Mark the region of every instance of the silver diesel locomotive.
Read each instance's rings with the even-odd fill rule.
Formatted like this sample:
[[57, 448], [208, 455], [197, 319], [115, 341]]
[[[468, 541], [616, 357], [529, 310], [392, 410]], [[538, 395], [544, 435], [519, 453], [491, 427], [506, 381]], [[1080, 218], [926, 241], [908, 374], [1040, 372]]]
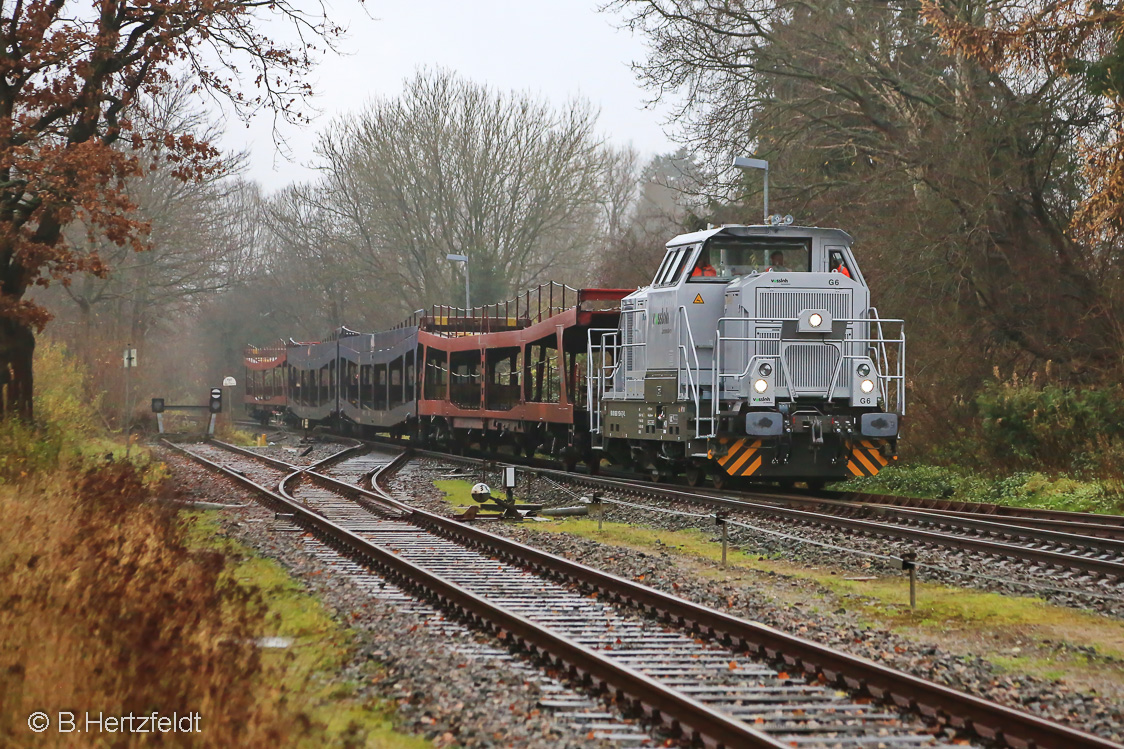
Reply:
[[904, 321], [880, 319], [851, 248], [852, 238], [843, 230], [793, 226], [776, 216], [769, 225], [720, 227], [678, 236], [668, 243], [666, 254], [650, 284], [623, 299], [619, 329], [590, 331], [587, 367], [593, 453], [614, 463], [649, 472], [655, 480], [683, 473], [693, 486], [708, 476], [721, 488], [732, 476], [822, 486], [825, 482], [876, 473], [894, 458], [904, 404]]

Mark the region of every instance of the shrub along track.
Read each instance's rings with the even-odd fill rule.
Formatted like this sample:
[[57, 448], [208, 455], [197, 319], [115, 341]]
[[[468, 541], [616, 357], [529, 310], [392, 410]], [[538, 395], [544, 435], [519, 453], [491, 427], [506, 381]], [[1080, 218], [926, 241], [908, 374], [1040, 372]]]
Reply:
[[[192, 456], [256, 489], [269, 505], [344, 554], [411, 591], [496, 634], [510, 645], [528, 650], [568, 670], [576, 678], [658, 718], [674, 730], [712, 744], [736, 747], [826, 746], [939, 746], [944, 740], [933, 735], [942, 724], [1009, 746], [1066, 747], [1120, 747], [1109, 742], [760, 625], [717, 612], [440, 516], [408, 507], [376, 487], [372, 492], [330, 477], [315, 467], [305, 470], [271, 460], [272, 475], [251, 451], [235, 449], [240, 458], [234, 469]], [[639, 615], [636, 609], [656, 616], [663, 624]]]

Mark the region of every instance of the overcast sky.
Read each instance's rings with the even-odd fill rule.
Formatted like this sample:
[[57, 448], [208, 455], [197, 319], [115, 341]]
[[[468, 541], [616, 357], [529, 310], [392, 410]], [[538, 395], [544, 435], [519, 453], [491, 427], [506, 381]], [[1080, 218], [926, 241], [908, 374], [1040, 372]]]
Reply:
[[371, 98], [396, 96], [404, 80], [422, 66], [443, 66], [494, 88], [527, 90], [560, 107], [575, 96], [583, 96], [600, 110], [599, 126], [604, 135], [621, 144], [632, 143], [645, 157], [675, 149], [662, 128], [668, 107], [644, 108], [649, 95], [637, 83], [629, 64], [644, 57], [643, 43], [628, 32], [617, 28], [618, 17], [597, 11], [597, 0], [455, 0], [401, 1], [368, 0], [364, 7], [350, 0], [333, 0], [332, 17], [350, 30], [341, 47], [350, 54], [326, 57], [313, 74], [318, 115], [310, 127], [281, 126], [291, 152], [289, 158], [273, 144], [271, 118], [259, 115], [248, 128], [236, 120], [228, 123], [225, 147], [250, 151], [249, 176], [263, 184], [268, 191], [316, 176], [307, 166], [312, 162], [316, 132], [335, 116], [358, 109]]

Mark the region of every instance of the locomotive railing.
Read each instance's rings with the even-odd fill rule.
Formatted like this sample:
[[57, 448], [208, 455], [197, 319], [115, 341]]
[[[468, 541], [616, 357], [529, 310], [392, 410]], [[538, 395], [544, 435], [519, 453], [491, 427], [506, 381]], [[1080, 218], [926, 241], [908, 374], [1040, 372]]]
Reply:
[[[680, 320], [678, 349], [679, 355], [678, 368], [686, 373], [686, 383], [681, 383], [680, 395], [693, 403], [696, 437], [715, 432], [716, 415], [712, 407], [710, 416], [703, 417], [701, 412], [700, 387], [702, 372], [696, 345], [690, 325], [686, 307], [680, 304], [678, 311]], [[702, 422], [709, 421], [708, 430], [704, 434]], [[711, 400], [715, 400], [712, 391]]]
[[603, 435], [600, 407], [608, 392], [628, 394], [628, 382], [623, 382], [621, 388], [616, 387], [616, 378], [626, 360], [626, 351], [632, 349], [643, 349], [645, 342], [620, 343], [621, 330], [614, 328], [590, 328], [587, 333], [586, 382], [587, 408], [590, 415], [590, 432], [595, 435]]
[[[845, 365], [858, 359], [870, 358], [874, 364], [879, 394], [884, 408], [905, 415], [905, 343], [904, 320], [879, 318], [876, 308], [870, 307], [865, 318], [834, 318], [835, 322], [854, 323], [870, 326], [868, 336], [832, 340], [840, 345], [841, 355], [835, 366], [831, 379], [823, 394], [828, 399], [834, 397], [841, 373], [849, 370]], [[749, 329], [762, 325], [779, 327], [783, 322], [798, 322], [798, 318], [725, 317], [719, 320], [715, 347], [713, 377], [713, 395], [711, 402], [712, 432], [709, 436], [716, 436], [717, 419], [724, 381], [731, 380], [740, 383], [761, 362], [767, 361], [773, 364], [776, 371], [785, 371], [782, 355], [782, 344], [804, 342], [808, 339], [773, 337], [748, 334]], [[745, 357], [745, 367], [739, 370], [725, 371], [722, 366], [724, 347], [734, 343], [753, 344], [753, 354]], [[747, 331], [746, 335], [732, 335], [725, 332], [729, 324], [743, 325]], [[776, 354], [758, 354], [759, 344], [775, 344], [779, 348]], [[898, 325], [897, 337], [887, 337], [883, 324]], [[786, 377], [786, 386], [791, 396], [793, 390], [791, 379]], [[860, 353], [852, 353], [857, 348]]]
[[[620, 331], [616, 329], [600, 329], [590, 328], [587, 332], [586, 382], [587, 398], [587, 408], [590, 415], [590, 427], [591, 435], [603, 436], [600, 407], [606, 393], [606, 382], [614, 378], [622, 360], [619, 354], [619, 339]], [[593, 340], [596, 334], [598, 341]]]

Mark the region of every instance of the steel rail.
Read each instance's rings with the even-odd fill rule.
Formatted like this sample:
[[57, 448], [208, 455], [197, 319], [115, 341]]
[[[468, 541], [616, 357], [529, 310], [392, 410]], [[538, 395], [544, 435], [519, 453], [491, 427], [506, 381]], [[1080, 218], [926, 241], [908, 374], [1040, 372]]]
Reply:
[[859, 502], [867, 504], [888, 504], [922, 510], [953, 511], [974, 514], [1084, 523], [1096, 522], [1105, 525], [1110, 525], [1119, 532], [1124, 530], [1124, 515], [1115, 515], [1070, 511], [1015, 507], [999, 504], [930, 498], [922, 498], [894, 495], [883, 495], [858, 492], [847, 492], [828, 490], [822, 490], [817, 493], [831, 500]]
[[[596, 590], [614, 600], [632, 605], [682, 626], [686, 626], [736, 648], [802, 669], [806, 673], [909, 709], [1011, 746], [1038, 749], [1121, 749], [1120, 744], [946, 687], [766, 626], [718, 612], [649, 587], [519, 543], [460, 522], [408, 506], [390, 497], [378, 484], [378, 478], [408, 459], [410, 451], [404, 451], [375, 476], [373, 492], [316, 473], [330, 485], [411, 510], [412, 522], [466, 545], [485, 549], [515, 563]], [[543, 636], [537, 625], [507, 611], [502, 631], [569, 664], [578, 675], [591, 679], [601, 689], [615, 689], [619, 697], [630, 693], [646, 711], [689, 727], [703, 737], [715, 738], [709, 728], [700, 729], [692, 720], [677, 719], [672, 710], [681, 707], [696, 721], [711, 710], [672, 691], [624, 667], [557, 635]], [[374, 555], [407, 584], [424, 586], [415, 575], [415, 566], [294, 503], [235, 474], [239, 478], [296, 510], [329, 539], [335, 539], [359, 556], [367, 546], [383, 553]], [[439, 597], [472, 612], [475, 620], [488, 627], [494, 605], [423, 569], [434, 585], [448, 585], [446, 594]], [[733, 743], [728, 746], [784, 746], [748, 728], [754, 739], [772, 743]], [[641, 690], [655, 688], [671, 694], [665, 695], [631, 693], [625, 686]], [[719, 714], [725, 720], [719, 727], [739, 723]]]
[[689, 626], [726, 644], [743, 647], [752, 654], [761, 654], [852, 689], [863, 689], [878, 699], [889, 699], [900, 707], [917, 710], [924, 715], [946, 719], [952, 726], [967, 727], [984, 737], [999, 740], [1012, 747], [1037, 747], [1041, 749], [1075, 749], [1079, 747], [1121, 748], [1116, 743], [904, 673], [863, 658], [844, 653], [763, 625], [718, 612], [663, 592], [438, 515], [415, 509], [413, 515], [415, 521], [469, 545], [485, 548], [518, 564], [555, 574], [575, 584], [589, 586], [617, 600], [631, 604], [683, 626]]
[[[452, 582], [419, 566], [306, 508], [300, 503], [254, 481], [227, 466], [209, 460], [182, 447], [166, 443], [209, 468], [231, 477], [266, 497], [268, 504], [291, 515], [293, 520], [326, 544], [384, 574], [396, 584], [438, 601], [443, 607], [457, 609], [476, 625], [492, 631], [502, 640], [519, 645], [533, 653], [542, 653], [558, 666], [568, 667], [573, 676], [615, 696], [620, 700], [630, 700], [640, 710], [692, 738], [717, 746], [763, 749], [789, 749], [787, 745], [662, 684], [643, 674], [498, 606]], [[303, 473], [311, 473], [307, 468], [285, 464], [295, 470], [280, 481], [281, 486]], [[401, 505], [391, 498], [346, 485], [372, 498]], [[333, 485], [342, 483], [330, 477], [319, 475]]]
[[[807, 497], [778, 495], [767, 493], [724, 491], [703, 496], [744, 502], [746, 497], [760, 498], [767, 503], [766, 507], [776, 507], [775, 503], [811, 505], [815, 507], [829, 506], [866, 512], [873, 515], [921, 523], [955, 525], [962, 528], [1022, 538], [1028, 541], [1052, 541], [1069, 545], [1124, 554], [1124, 539], [1115, 535], [1115, 526], [1099, 529], [1114, 534], [1109, 536], [1099, 536], [1091, 533], [1099, 528], [1090, 524], [1076, 524], [1071, 521], [1055, 521], [1009, 516], [909, 508], [895, 505], [873, 504]], [[579, 482], [587, 481], [595, 485], [605, 481], [621, 481], [643, 493], [652, 493], [655, 497], [664, 492], [679, 492], [682, 497], [696, 496], [691, 491], [678, 487], [665, 487], [632, 480], [559, 472], [555, 469], [531, 469], [541, 474], [565, 475], [567, 480]], [[839, 514], [810, 511], [831, 517], [846, 517]], [[1089, 531], [1080, 534], [1076, 530]]]
[[[914, 515], [928, 515], [991, 522], [1011, 527], [1067, 533], [1124, 541], [1124, 527], [1112, 524], [1100, 525], [1090, 522], [1032, 517], [1015, 514], [1006, 514], [921, 507], [905, 504], [874, 502], [869, 503], [859, 500], [848, 500], [800, 494], [778, 494], [770, 492], [706, 489], [716, 496], [726, 496], [732, 498], [747, 498], [770, 503], [791, 506], [805, 506], [813, 508], [837, 508], [842, 511], [857, 510], [875, 514], [889, 515], [897, 513], [910, 513]], [[1089, 514], [1089, 518], [1110, 517]]]
[[1124, 555], [1124, 540], [1083, 535], [1074, 533], [1044, 529], [1028, 528], [1024, 526], [973, 517], [968, 518], [949, 515], [935, 511], [920, 511], [897, 508], [875, 508], [871, 511], [878, 515], [885, 515], [906, 521], [945, 526], [953, 525], [959, 528], [965, 528], [989, 533], [1016, 536], [1031, 541], [1050, 541], [1078, 547], [1093, 548]]
[[[863, 507], [867, 509], [884, 508], [908, 509], [917, 512], [936, 512], [958, 517], [986, 517], [1015, 526], [1038, 528], [1094, 536], [1124, 539], [1124, 515], [1117, 515], [1020, 507], [965, 501], [825, 490], [781, 494], [763, 491], [712, 490], [730, 498], [753, 497], [760, 501], [797, 505]], [[559, 469], [556, 464], [545, 460], [514, 455], [456, 455], [438, 450], [418, 448], [403, 440], [367, 437], [362, 440], [365, 444], [387, 446], [414, 450], [417, 454], [469, 462], [503, 462], [541, 472], [553, 471], [573, 481], [611, 479], [636, 482], [634, 478], [622, 476], [606, 476]], [[673, 485], [685, 490], [689, 487]]]
[[[1089, 522], [1035, 518], [1016, 515], [1005, 515], [947, 510], [917, 509], [908, 508], [912, 511], [956, 517], [987, 519], [1017, 527], [1036, 529], [1056, 530], [1103, 538], [1124, 540], [1124, 526], [1110, 525], [1099, 525]], [[865, 508], [876, 509], [881, 505], [859, 505]]]
[[[992, 512], [986, 509], [966, 510], [915, 505], [908, 502], [895, 502], [890, 500], [910, 498], [887, 495], [859, 495], [855, 496], [877, 497], [879, 501], [867, 501], [863, 499], [846, 499], [809, 493], [782, 494], [765, 491], [711, 490], [721, 496], [756, 498], [766, 502], [798, 506], [852, 508], [875, 512], [893, 512], [897, 511], [940, 515], [990, 521], [1018, 527], [1047, 530], [1124, 540], [1124, 525], [1114, 524], [1124, 517], [1086, 513], [1073, 513], [1083, 520], [1053, 518], [1017, 514], [1018, 508], [1005, 508], [1013, 511], [1009, 513]], [[973, 503], [955, 502], [945, 502], [950, 506], [973, 506]], [[991, 505], [974, 505], [980, 508], [996, 508], [1001, 506]], [[1091, 522], [1102, 518], [1110, 520], [1107, 524]]]
[[694, 504], [784, 518], [829, 527], [843, 528], [881, 537], [906, 539], [941, 546], [976, 551], [1005, 558], [1021, 558], [1040, 563], [1124, 580], [1124, 563], [1038, 549], [992, 540], [945, 534], [902, 525], [881, 523], [875, 521], [746, 501], [621, 480], [570, 474], [565, 472], [538, 470], [540, 474], [557, 476], [566, 480], [584, 482], [592, 485], [645, 494], [657, 498], [672, 499]]
[[[896, 524], [890, 524], [827, 513], [821, 513], [737, 499], [726, 496], [704, 494], [669, 486], [567, 472], [558, 469], [532, 468], [535, 473], [597, 488], [609, 488], [656, 498], [669, 499], [726, 510], [744, 511], [767, 516], [775, 516], [825, 527], [843, 528], [878, 537], [904, 539], [951, 548], [974, 551], [1002, 558], [1021, 559], [1056, 567], [1071, 569], [1124, 581], [1124, 563], [1059, 552], [1037, 549], [999, 541], [947, 534]], [[475, 464], [488, 461], [476, 457], [454, 456], [427, 450], [413, 450], [418, 455]], [[1094, 543], [1104, 540], [1092, 537], [1074, 536], [1083, 543]], [[1012, 527], [1011, 534], [1018, 535]]]

